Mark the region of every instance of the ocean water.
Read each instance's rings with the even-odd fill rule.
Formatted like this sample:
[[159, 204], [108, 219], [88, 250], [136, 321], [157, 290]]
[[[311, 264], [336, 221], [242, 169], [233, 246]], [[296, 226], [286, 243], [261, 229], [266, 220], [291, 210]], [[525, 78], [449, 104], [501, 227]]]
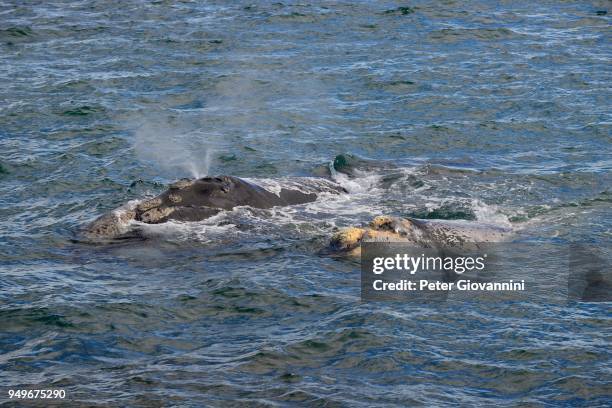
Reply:
[[[610, 5], [608, 1], [213, 2], [171, 1], [45, 1], [0, 1], [0, 403], [23, 405], [8, 398], [8, 389], [65, 389], [65, 404], [93, 406], [490, 406], [609, 406], [611, 402], [611, 304], [567, 301], [569, 244], [581, 243], [608, 260], [611, 246]], [[506, 226], [527, 249], [517, 267], [532, 275], [537, 292], [527, 300], [486, 302], [459, 300], [427, 304], [361, 302], [359, 263], [320, 254], [331, 236], [340, 227], [360, 225], [381, 214], [468, 220]], [[201, 223], [148, 226], [147, 241], [105, 245], [80, 242], [78, 229], [100, 215], [128, 201], [156, 195], [178, 178], [231, 173], [271, 187], [288, 177], [323, 176], [337, 154], [351, 154], [374, 163], [354, 178], [335, 177], [350, 192], [340, 196], [323, 195], [315, 204], [266, 210], [237, 209]]]

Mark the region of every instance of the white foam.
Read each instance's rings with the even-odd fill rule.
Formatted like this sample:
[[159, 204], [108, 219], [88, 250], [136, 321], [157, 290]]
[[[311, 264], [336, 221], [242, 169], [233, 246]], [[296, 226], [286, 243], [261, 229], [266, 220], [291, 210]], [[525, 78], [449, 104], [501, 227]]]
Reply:
[[134, 211], [136, 207], [142, 200], [130, 200], [125, 204], [111, 211], [113, 215], [117, 220], [116, 224], [118, 228], [120, 233], [125, 233], [129, 231], [135, 221], [131, 216], [126, 216], [128, 212]]
[[158, 224], [149, 224], [137, 221], [133, 221], [133, 226], [137, 228], [145, 236], [177, 241], [197, 241], [205, 243], [212, 243], [225, 240], [226, 241], [237, 234], [236, 225], [230, 223], [221, 225], [211, 224], [209, 220], [197, 222], [184, 222], [172, 220]]
[[351, 178], [345, 174], [337, 172], [332, 168], [332, 179], [344, 188], [351, 193], [362, 193], [371, 191], [372, 189], [376, 189], [380, 183], [382, 176], [378, 174], [355, 171], [357, 178]]
[[493, 205], [487, 204], [478, 199], [472, 199], [472, 207], [478, 221], [490, 224], [504, 227], [508, 228], [512, 228], [512, 224], [509, 220], [508, 216], [502, 213], [497, 205]]
[[338, 185], [332, 181], [321, 178], [311, 177], [287, 177], [283, 178], [274, 179], [266, 178], [244, 178], [244, 180], [261, 187], [279, 196], [282, 189], [293, 190], [299, 191], [305, 194], [331, 192], [338, 190]]

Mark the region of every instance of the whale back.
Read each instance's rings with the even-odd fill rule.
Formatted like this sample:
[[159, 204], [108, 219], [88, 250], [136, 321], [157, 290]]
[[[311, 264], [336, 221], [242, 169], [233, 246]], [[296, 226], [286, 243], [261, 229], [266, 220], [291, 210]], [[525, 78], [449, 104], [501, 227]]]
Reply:
[[501, 242], [505, 240], [511, 232], [509, 229], [494, 225], [483, 223], [470, 222], [457, 220], [425, 220], [410, 218], [406, 218], [415, 228], [422, 232], [422, 235], [432, 242], [438, 243], [439, 245], [452, 247], [465, 245], [467, 243], [488, 243]]
[[162, 193], [159, 197], [163, 206], [202, 207], [208, 207], [228, 210], [238, 206], [247, 205], [257, 208], [270, 208], [274, 206], [284, 204], [280, 197], [266, 190], [261, 187], [236, 177], [228, 176], [223, 176], [219, 177], [206, 177], [195, 180], [188, 185], [180, 187], [171, 186], [166, 192]]
[[[150, 224], [157, 224], [172, 220], [181, 221], [200, 221], [211, 217], [224, 210], [229, 210], [241, 206], [249, 206], [254, 208], [267, 209], [271, 207], [301, 204], [315, 201], [318, 196], [319, 189], [303, 190], [290, 184], [274, 193], [250, 181], [231, 176], [221, 176], [196, 179], [183, 179], [171, 184], [168, 190], [153, 198], [121, 207], [98, 218], [85, 227], [82, 235], [88, 239], [107, 238], [112, 239], [133, 235], [128, 227], [132, 220]], [[334, 190], [328, 186], [319, 191], [340, 193], [344, 190], [340, 186]]]
[[300, 204], [314, 201], [318, 198], [316, 193], [304, 193], [298, 190], [282, 189], [279, 194], [275, 194], [258, 185], [237, 177], [229, 176], [221, 176], [219, 177], [206, 177], [194, 180], [183, 180], [172, 185], [168, 190], [156, 197], [138, 205], [135, 219], [147, 223], [161, 223], [169, 220], [186, 221], [199, 221], [210, 217], [222, 210], [230, 210], [236, 207], [243, 206], [264, 209], [280, 206]]

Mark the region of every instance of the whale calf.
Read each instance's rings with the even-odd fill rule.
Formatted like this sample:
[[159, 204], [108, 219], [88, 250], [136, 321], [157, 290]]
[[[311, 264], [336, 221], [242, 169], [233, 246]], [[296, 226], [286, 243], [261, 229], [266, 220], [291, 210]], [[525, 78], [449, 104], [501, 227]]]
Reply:
[[366, 228], [354, 227], [346, 228], [334, 234], [329, 243], [328, 252], [357, 256], [361, 255], [361, 242], [405, 242], [422, 248], [449, 248], [462, 249], [473, 248], [473, 244], [501, 242], [507, 239], [511, 233], [510, 229], [488, 224], [463, 221], [427, 220], [412, 218], [405, 218], [386, 216], [377, 216]]
[[279, 187], [273, 192], [253, 182], [233, 176], [220, 176], [195, 179], [183, 179], [171, 185], [168, 190], [153, 198], [136, 203], [129, 203], [101, 216], [86, 227], [83, 235], [89, 239], [110, 239], [133, 238], [135, 233], [126, 228], [130, 221], [138, 221], [149, 224], [160, 224], [171, 220], [180, 221], [200, 221], [215, 215], [224, 210], [230, 210], [239, 206], [248, 206], [261, 209], [307, 203], [315, 201], [320, 193], [324, 192], [338, 194], [346, 192], [342, 187], [328, 180], [322, 179], [314, 179], [309, 182], [304, 178], [298, 178], [296, 182], [288, 183], [289, 187]]

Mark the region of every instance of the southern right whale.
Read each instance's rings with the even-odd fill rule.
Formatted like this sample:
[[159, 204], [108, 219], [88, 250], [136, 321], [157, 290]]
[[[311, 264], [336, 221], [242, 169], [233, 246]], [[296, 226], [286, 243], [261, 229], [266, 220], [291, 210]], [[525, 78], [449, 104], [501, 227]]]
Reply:
[[462, 249], [470, 248], [476, 243], [490, 243], [501, 242], [507, 239], [511, 233], [510, 229], [494, 225], [468, 221], [426, 220], [414, 218], [404, 218], [388, 216], [379, 216], [374, 218], [368, 227], [351, 227], [340, 230], [331, 238], [328, 250], [333, 253], [342, 253], [357, 256], [361, 255], [361, 242], [406, 242], [418, 247], [429, 248]]
[[329, 193], [338, 194], [346, 192], [341, 186], [331, 181], [320, 178], [310, 178], [310, 184], [305, 177], [291, 184], [292, 187], [281, 187], [274, 192], [250, 181], [232, 176], [219, 176], [217, 177], [205, 177], [198, 179], [184, 179], [172, 184], [168, 190], [153, 198], [133, 204], [129, 203], [97, 218], [84, 229], [83, 234], [86, 239], [111, 239], [134, 238], [134, 232], [126, 228], [130, 221], [137, 221], [149, 224], [158, 224], [173, 220], [178, 221], [200, 221], [211, 217], [224, 210], [230, 210], [236, 207], [245, 206], [262, 209], [307, 203], [315, 201], [320, 193]]

